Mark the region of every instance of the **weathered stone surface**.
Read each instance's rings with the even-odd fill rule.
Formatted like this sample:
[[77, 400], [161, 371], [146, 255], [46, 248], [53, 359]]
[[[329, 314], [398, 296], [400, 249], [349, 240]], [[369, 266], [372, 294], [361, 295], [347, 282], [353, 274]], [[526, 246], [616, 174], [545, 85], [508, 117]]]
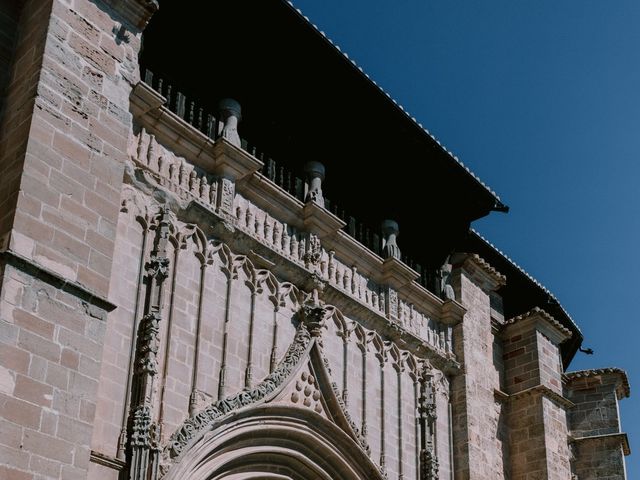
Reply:
[[624, 454], [628, 453], [627, 437], [621, 432], [616, 402], [630, 393], [624, 372], [612, 369], [563, 374], [558, 347], [572, 333], [539, 308], [505, 321], [500, 288], [509, 280], [475, 253], [454, 255], [441, 271], [440, 297], [416, 283], [419, 273], [403, 263], [396, 240], [397, 224], [386, 223], [384, 259], [341, 230], [346, 224], [324, 208], [322, 192], [323, 168], [309, 165], [306, 204], [289, 195], [259, 172], [262, 162], [241, 148], [238, 104], [226, 102], [220, 139], [214, 141], [169, 111], [162, 96], [138, 81], [141, 30], [158, 6], [153, 0], [30, 0], [0, 6], [0, 67], [7, 65], [10, 77], [0, 78], [4, 107], [0, 134], [0, 477], [23, 479], [203, 479], [236, 471], [261, 477], [430, 480], [559, 479], [624, 478]]

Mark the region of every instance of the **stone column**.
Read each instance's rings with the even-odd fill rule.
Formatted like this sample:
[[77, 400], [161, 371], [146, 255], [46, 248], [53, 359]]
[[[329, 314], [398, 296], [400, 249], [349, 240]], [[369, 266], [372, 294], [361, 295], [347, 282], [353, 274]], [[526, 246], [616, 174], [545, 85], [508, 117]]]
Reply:
[[508, 418], [511, 476], [512, 480], [529, 480], [534, 473], [540, 478], [552, 480], [567, 480], [570, 476], [567, 418], [566, 410], [573, 404], [562, 396], [562, 365], [558, 345], [571, 336], [571, 332], [541, 309], [535, 308], [529, 312], [506, 321], [502, 330], [505, 386], [509, 404]]

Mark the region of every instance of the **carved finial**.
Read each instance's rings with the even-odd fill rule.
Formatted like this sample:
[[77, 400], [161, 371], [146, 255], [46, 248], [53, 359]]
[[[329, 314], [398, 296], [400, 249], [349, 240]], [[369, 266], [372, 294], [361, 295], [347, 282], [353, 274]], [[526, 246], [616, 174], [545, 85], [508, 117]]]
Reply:
[[305, 172], [307, 176], [308, 188], [305, 198], [305, 202], [314, 202], [323, 208], [325, 204], [322, 189], [322, 182], [325, 177], [325, 168], [320, 162], [310, 161], [305, 164]]
[[396, 239], [399, 233], [399, 228], [397, 222], [388, 219], [383, 221], [381, 225], [383, 236], [384, 236], [382, 253], [384, 258], [392, 258], [401, 259], [401, 253], [399, 247], [397, 246]]
[[311, 301], [303, 304], [301, 310], [301, 320], [312, 336], [317, 337], [321, 335], [321, 331], [324, 326], [328, 314], [327, 309], [319, 304], [317, 289], [315, 290]]
[[218, 106], [219, 106], [220, 115], [224, 124], [222, 132], [222, 137], [228, 141], [233, 145], [240, 148], [241, 144], [240, 138], [237, 130], [238, 124], [241, 118], [241, 105], [236, 101], [229, 98], [225, 98], [220, 101]]
[[448, 300], [455, 300], [455, 295], [454, 290], [451, 284], [451, 280], [452, 266], [449, 262], [449, 257], [441, 267], [439, 271], [440, 283], [440, 294], [443, 299]]

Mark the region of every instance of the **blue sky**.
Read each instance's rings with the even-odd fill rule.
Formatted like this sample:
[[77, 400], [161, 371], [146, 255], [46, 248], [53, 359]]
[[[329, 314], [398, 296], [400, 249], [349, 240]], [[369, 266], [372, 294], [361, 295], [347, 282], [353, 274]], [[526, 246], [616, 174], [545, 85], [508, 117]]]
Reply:
[[496, 213], [475, 223], [475, 228], [534, 276], [557, 296], [585, 334], [584, 345], [596, 351], [594, 356], [577, 355], [570, 369], [618, 366], [627, 369], [633, 396], [621, 402], [623, 430], [629, 433], [632, 455], [627, 458], [628, 478], [640, 477], [640, 453], [632, 454], [640, 444], [640, 333], [638, 304], [640, 300], [640, 100], [640, 2], [636, 0], [493, 0], [489, 1], [467, 0], [295, 0], [295, 5], [496, 192], [512, 208], [508, 215]]

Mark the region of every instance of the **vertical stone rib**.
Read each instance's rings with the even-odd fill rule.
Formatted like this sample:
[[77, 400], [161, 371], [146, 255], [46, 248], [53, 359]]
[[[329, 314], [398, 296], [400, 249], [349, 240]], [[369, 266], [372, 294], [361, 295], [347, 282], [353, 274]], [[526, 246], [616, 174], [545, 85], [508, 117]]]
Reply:
[[380, 466], [383, 471], [387, 470], [386, 469], [385, 452], [385, 368], [384, 370], [385, 362], [382, 351], [381, 351], [380, 362], [380, 391], [381, 389], [380, 402], [381, 411], [380, 420]]
[[233, 266], [230, 266], [227, 279], [227, 288], [225, 306], [225, 318], [223, 330], [223, 339], [220, 370], [219, 374], [218, 395], [218, 399], [224, 398], [225, 394], [226, 370], [227, 366], [226, 365], [228, 334], [228, 326], [230, 319], [231, 298], [232, 290], [233, 270]]
[[402, 412], [402, 376], [403, 370], [401, 366], [402, 365], [398, 365], [397, 372], [397, 419], [398, 441], [398, 469], [399, 479], [404, 479], [403, 470], [403, 438], [402, 419], [403, 421]]
[[362, 413], [362, 421], [361, 430], [362, 434], [366, 439], [367, 433], [367, 413], [366, 415], [367, 407], [367, 386], [366, 382], [367, 374], [366, 376], [367, 368], [367, 348], [366, 343], [363, 343], [362, 348]]
[[414, 378], [414, 410], [415, 432], [415, 456], [416, 474], [416, 478], [420, 479], [420, 450], [421, 446], [420, 429], [420, 417], [419, 413], [420, 409], [419, 404], [419, 389], [418, 372], [416, 372], [416, 376]]
[[245, 372], [245, 388], [250, 388], [252, 384], [252, 376], [253, 344], [254, 328], [255, 314], [255, 306], [257, 291], [256, 293], [257, 286], [254, 285], [251, 292], [250, 310], [249, 329], [248, 347], [247, 360], [247, 366]]
[[189, 401], [189, 415], [192, 416], [195, 412], [197, 405], [199, 360], [201, 345], [201, 331], [202, 316], [204, 297], [204, 292], [207, 266], [206, 259], [203, 258], [201, 266], [199, 292], [198, 307], [196, 321], [195, 337], [194, 356], [194, 360], [191, 383], [191, 393]]
[[345, 332], [343, 332], [343, 379], [342, 394], [342, 398], [346, 407], [348, 404], [348, 333], [345, 326]]
[[270, 358], [270, 363], [269, 372], [272, 373], [275, 369], [277, 361], [277, 357], [278, 353], [277, 348], [278, 323], [277, 316], [279, 311], [279, 307], [277, 305], [274, 307], [273, 326], [273, 331], [272, 346]]

